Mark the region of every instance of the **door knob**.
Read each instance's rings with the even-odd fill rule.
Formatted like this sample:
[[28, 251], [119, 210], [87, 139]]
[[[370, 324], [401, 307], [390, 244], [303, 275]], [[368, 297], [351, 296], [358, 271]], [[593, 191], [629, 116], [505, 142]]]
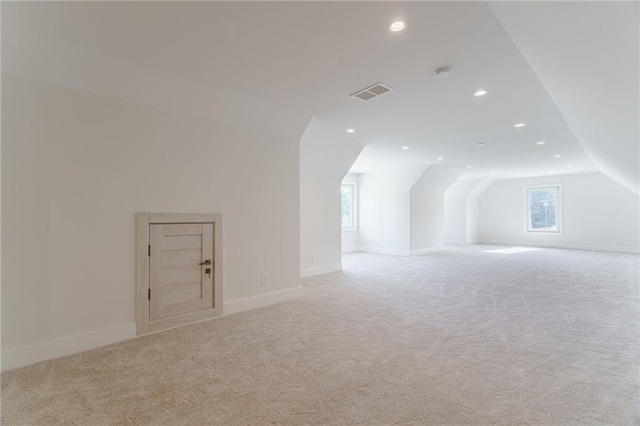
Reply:
[[200, 262], [199, 265], [211, 265], [212, 261], [209, 259], [205, 260], [204, 262]]

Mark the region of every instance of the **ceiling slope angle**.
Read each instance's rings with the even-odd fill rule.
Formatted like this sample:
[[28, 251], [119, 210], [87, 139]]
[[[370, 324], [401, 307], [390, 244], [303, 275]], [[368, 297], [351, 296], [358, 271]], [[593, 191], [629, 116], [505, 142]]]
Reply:
[[336, 131], [329, 125], [318, 118], [312, 118], [302, 136], [300, 143], [300, 172], [301, 176], [310, 178], [341, 181], [362, 150], [362, 146], [357, 139], [349, 134]]
[[[123, 38], [131, 36], [131, 44], [135, 45], [145, 39], [130, 28], [108, 25], [127, 18], [126, 14], [134, 10], [126, 3], [37, 3], [15, 2], [2, 5], [2, 73], [51, 84], [69, 89], [86, 92], [220, 122], [299, 139], [312, 117], [300, 110], [284, 107], [254, 96], [207, 83], [151, 64], [145, 57], [135, 58], [125, 54]], [[149, 3], [144, 10], [151, 11], [162, 5]], [[113, 28], [121, 28], [122, 34], [115, 38]], [[150, 14], [149, 21], [157, 20], [158, 16]], [[112, 39], [122, 47], [111, 46]], [[149, 38], [160, 38], [162, 34], [158, 33]], [[75, 31], [77, 38], [70, 36]], [[105, 11], [103, 18], [98, 17]]]
[[[592, 172], [597, 170], [540, 82], [487, 5], [482, 2], [425, 2], [408, 4], [411, 19], [401, 41], [388, 32], [372, 42], [378, 48], [376, 57], [358, 67], [357, 72], [369, 81], [382, 81], [395, 89], [391, 94], [373, 102], [342, 104], [336, 102], [333, 108], [322, 113], [327, 122], [339, 122], [347, 116], [349, 125], [356, 127], [364, 149], [352, 167], [351, 172], [362, 173], [399, 169], [412, 166], [442, 164], [466, 167], [462, 178], [486, 178], [493, 173], [501, 179], [556, 174]], [[564, 161], [554, 161], [552, 149], [564, 154]], [[448, 69], [447, 79], [436, 78], [435, 74], [442, 69]], [[544, 150], [536, 142], [546, 140]], [[527, 127], [513, 127], [522, 121]], [[565, 159], [574, 166], [569, 171]], [[477, 96], [481, 88], [484, 96]]]
[[639, 33], [640, 11], [637, 2], [491, 2], [490, 7], [538, 77], [564, 117], [570, 128], [600, 171], [638, 195], [640, 186], [639, 83]]
[[[318, 159], [325, 158], [323, 166], [331, 169], [330, 175], [340, 175], [343, 163], [333, 171], [331, 150], [346, 143], [345, 160], [365, 146], [354, 166], [356, 170], [396, 169], [416, 165], [440, 164], [474, 166], [463, 173], [465, 178], [486, 177], [491, 171], [501, 178], [566, 173], [568, 164], [572, 164], [572, 173], [597, 171], [537, 77], [485, 2], [68, 2], [12, 3], [2, 13], [3, 36], [5, 24], [50, 40], [47, 45], [63, 45], [81, 66], [73, 72], [47, 73], [47, 78], [77, 76], [72, 83], [82, 82], [83, 90], [116, 93], [133, 101], [156, 102], [177, 99], [183, 109], [207, 111], [214, 94], [227, 92], [236, 112], [256, 103], [301, 116], [291, 128], [301, 129], [311, 116], [315, 121], [307, 127], [300, 148], [316, 159], [303, 164], [321, 164]], [[395, 90], [367, 102], [355, 101], [350, 95], [374, 82], [382, 82]], [[81, 75], [94, 57], [110, 66], [90, 68], [92, 76]], [[389, 31], [389, 23], [402, 18], [407, 26], [401, 32]], [[450, 67], [452, 72], [446, 80], [434, 78], [434, 70]], [[225, 114], [230, 109], [218, 101], [214, 110]], [[72, 69], [74, 64], [63, 63], [54, 70]], [[479, 88], [488, 91], [488, 96], [474, 97]], [[197, 89], [212, 96], [190, 96]], [[344, 129], [358, 129], [348, 140]], [[57, 58], [57, 51], [47, 51], [47, 58]], [[554, 161], [553, 153], [562, 153], [562, 161]], [[119, 66], [115, 69], [106, 59], [111, 57]], [[517, 122], [525, 122], [527, 127], [514, 129]], [[312, 154], [312, 145], [324, 153]], [[192, 87], [187, 94], [180, 87]], [[486, 142], [480, 149], [475, 143]], [[542, 148], [536, 141], [546, 141]]]

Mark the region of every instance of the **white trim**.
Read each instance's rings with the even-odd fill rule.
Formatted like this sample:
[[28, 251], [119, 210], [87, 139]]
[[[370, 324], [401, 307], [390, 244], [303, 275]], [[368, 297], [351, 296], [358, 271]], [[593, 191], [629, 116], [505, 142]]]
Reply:
[[446, 247], [440, 246], [436, 246], [438, 247], [430, 247], [414, 250], [411, 251], [411, 255], [414, 256], [418, 256], [437, 252], [444, 251]]
[[270, 305], [294, 299], [302, 296], [303, 292], [302, 286], [279, 291], [227, 302], [224, 303], [224, 316]]
[[[90, 350], [131, 339], [136, 338], [136, 322], [120, 325], [87, 332], [71, 336], [35, 343], [21, 347], [3, 350], [1, 354], [2, 358], [1, 371], [6, 371], [45, 361]], [[224, 303], [224, 316], [295, 299], [303, 295], [303, 287], [296, 287], [289, 289]], [[193, 322], [199, 322], [219, 318], [220, 316], [206, 319]]]
[[582, 244], [552, 243], [545, 242], [535, 243], [525, 241], [503, 240], [481, 239], [479, 244], [499, 245], [510, 246], [538, 247], [549, 248], [569, 249], [576, 250], [596, 251], [629, 253], [636, 254], [640, 254], [640, 247], [609, 246]]
[[393, 255], [400, 256], [411, 256], [411, 250], [391, 249], [375, 247], [370, 247], [364, 246], [366, 247], [358, 247], [357, 251], [364, 252], [383, 254]]
[[470, 240], [445, 240], [444, 243], [446, 245], [460, 245], [464, 246], [467, 245], [471, 245], [475, 244], [475, 242]]
[[1, 370], [5, 371], [85, 351], [108, 345], [136, 337], [136, 323], [132, 322], [70, 336], [59, 338], [2, 351], [2, 363]]
[[341, 253], [346, 253], [357, 252], [358, 250], [358, 248], [356, 247], [342, 247], [341, 251], [343, 252]]
[[343, 268], [341, 263], [332, 264], [311, 268], [300, 270], [301, 278], [303, 278], [320, 275], [333, 272], [342, 271]]

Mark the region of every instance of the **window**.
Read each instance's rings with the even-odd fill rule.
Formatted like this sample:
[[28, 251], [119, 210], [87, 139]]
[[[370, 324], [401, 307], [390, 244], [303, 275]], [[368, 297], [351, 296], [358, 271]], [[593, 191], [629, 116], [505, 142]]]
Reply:
[[341, 187], [341, 212], [342, 230], [355, 230], [355, 196], [354, 198], [355, 190], [354, 185], [343, 184]]
[[561, 231], [562, 206], [561, 193], [561, 185], [556, 185], [527, 187], [527, 232], [536, 233], [554, 233], [559, 234]]

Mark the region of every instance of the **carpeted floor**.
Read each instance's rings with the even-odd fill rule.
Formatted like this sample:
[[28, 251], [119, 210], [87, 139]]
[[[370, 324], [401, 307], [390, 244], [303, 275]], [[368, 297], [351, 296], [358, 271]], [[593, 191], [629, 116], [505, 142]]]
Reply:
[[59, 424], [95, 425], [108, 424], [203, 425], [318, 424], [516, 425], [639, 424], [639, 299], [638, 256], [550, 249], [512, 254], [485, 253], [489, 246], [471, 246], [413, 258], [356, 253], [344, 256], [345, 271], [303, 280], [305, 295], [299, 300], [184, 327], [2, 374], [2, 425]]

